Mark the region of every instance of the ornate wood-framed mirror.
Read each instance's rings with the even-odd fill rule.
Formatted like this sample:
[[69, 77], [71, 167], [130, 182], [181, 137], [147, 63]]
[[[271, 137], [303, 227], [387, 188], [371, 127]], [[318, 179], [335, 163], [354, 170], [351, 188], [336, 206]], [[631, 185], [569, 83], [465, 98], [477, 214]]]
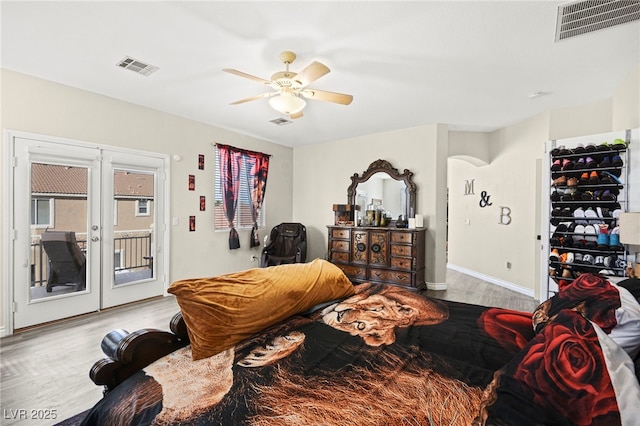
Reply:
[[[355, 172], [351, 178], [352, 182], [347, 191], [348, 200], [348, 204], [355, 205], [360, 205], [362, 211], [362, 202], [366, 205], [373, 204], [382, 203], [383, 208], [387, 209], [394, 218], [401, 214], [404, 218], [411, 218], [415, 217], [416, 209], [416, 194], [417, 190], [416, 185], [413, 181], [413, 172], [405, 168], [402, 174], [386, 160], [378, 159], [369, 165], [368, 169], [363, 172], [361, 176]], [[397, 181], [401, 186], [390, 184], [386, 185], [382, 183], [376, 186], [383, 188], [391, 186], [399, 189], [390, 189], [388, 192], [383, 189], [378, 190], [379, 195], [372, 197], [369, 193], [363, 201], [362, 197], [363, 189], [368, 183], [378, 179], [382, 181], [389, 180]], [[396, 190], [398, 193], [396, 201]]]

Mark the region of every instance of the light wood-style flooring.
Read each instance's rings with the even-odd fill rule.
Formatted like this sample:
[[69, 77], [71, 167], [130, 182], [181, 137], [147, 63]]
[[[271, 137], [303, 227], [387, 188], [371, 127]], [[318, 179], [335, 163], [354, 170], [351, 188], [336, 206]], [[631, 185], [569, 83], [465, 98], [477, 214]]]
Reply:
[[[0, 425], [53, 425], [93, 406], [102, 396], [102, 389], [89, 380], [89, 371], [94, 362], [104, 357], [99, 345], [103, 337], [113, 329], [120, 328], [130, 332], [144, 328], [169, 329], [169, 320], [179, 309], [174, 297], [170, 296], [120, 307], [63, 321], [19, 333], [0, 339]], [[530, 312], [537, 306], [537, 302], [532, 298], [449, 269], [447, 276], [448, 290], [426, 291], [427, 295], [438, 298], [488, 306], [495, 306]], [[55, 410], [57, 418], [52, 420], [15, 419], [23, 413], [30, 415], [32, 410]]]

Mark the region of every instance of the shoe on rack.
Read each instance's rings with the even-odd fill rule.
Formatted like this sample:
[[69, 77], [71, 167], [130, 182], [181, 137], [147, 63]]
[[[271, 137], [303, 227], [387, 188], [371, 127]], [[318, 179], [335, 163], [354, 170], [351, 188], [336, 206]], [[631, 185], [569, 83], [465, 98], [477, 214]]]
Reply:
[[594, 265], [595, 261], [594, 256], [590, 254], [584, 254], [583, 257], [583, 263], [589, 265]]
[[588, 182], [592, 185], [600, 184], [601, 182], [598, 172], [594, 171], [592, 171], [591, 173], [590, 171]]
[[616, 154], [617, 155], [614, 155], [611, 161], [611, 166], [616, 167], [622, 167], [624, 163], [620, 155]]
[[610, 158], [607, 156], [606, 155], [598, 164], [598, 168], [607, 168], [611, 167], [612, 164]]
[[582, 207], [578, 207], [573, 213], [573, 217], [576, 218], [576, 223], [579, 224], [586, 225], [589, 223], [584, 219], [585, 217], [585, 213]]
[[564, 159], [562, 162], [562, 171], [571, 170], [573, 170], [574, 166], [574, 164], [571, 160], [567, 159]]
[[581, 157], [577, 160], [576, 160], [574, 169], [585, 169], [586, 167], [586, 161], [584, 157]]
[[617, 175], [612, 173], [608, 171], [603, 171], [603, 176], [608, 176], [614, 182], [602, 182], [605, 183], [616, 183], [620, 185], [623, 185], [622, 181], [619, 178], [619, 174]]
[[608, 226], [604, 225], [600, 225], [600, 229], [598, 234], [597, 237], [597, 248], [600, 250], [608, 250], [609, 248], [609, 241]]
[[597, 266], [601, 267], [605, 266], [604, 263], [604, 256], [596, 256], [594, 259], [594, 265]]
[[579, 184], [581, 185], [585, 185], [589, 184], [589, 173], [587, 172], [583, 172], [580, 176], [579, 180]]
[[608, 189], [604, 191], [600, 197], [600, 200], [605, 201], [616, 201], [617, 199], [617, 197]]
[[560, 254], [557, 248], [554, 248], [550, 253], [549, 260], [552, 261], [556, 261], [556, 262], [560, 260]]
[[610, 146], [609, 146], [608, 142], [605, 141], [600, 144], [596, 146], [596, 150], [599, 151], [608, 151], [610, 150]]
[[583, 255], [580, 253], [574, 253], [576, 254], [572, 254], [572, 258], [570, 262], [571, 263], [582, 264], [583, 262]]
[[583, 144], [581, 143], [579, 143], [570, 151], [574, 154], [580, 154], [585, 152], [585, 149]]
[[[592, 207], [588, 207], [584, 212], [585, 218], [591, 219], [588, 222], [591, 223], [598, 223], [600, 222], [600, 218], [598, 217], [597, 213]], [[592, 219], [596, 219], [596, 221], [592, 220]]]
[[614, 276], [616, 275], [614, 271], [606, 269], [603, 269], [598, 272], [599, 275]]
[[586, 158], [585, 163], [585, 167], [588, 168], [594, 168], [597, 166], [597, 162], [590, 156]]
[[591, 143], [590, 143], [585, 146], [585, 151], [588, 152], [592, 152], [596, 151], [596, 149], [595, 144]]
[[619, 226], [615, 226], [617, 227], [614, 227], [609, 236], [610, 237], [609, 244], [611, 250], [621, 250], [625, 247], [621, 244], [619, 234], [620, 231]]
[[561, 200], [561, 196], [559, 192], [556, 190], [554, 190], [550, 196], [551, 201], [559, 201]]
[[559, 146], [554, 148], [550, 151], [551, 155], [555, 156], [560, 155], [560, 151], [566, 149], [564, 145], [559, 145]]
[[617, 150], [622, 150], [626, 148], [626, 142], [623, 140], [619, 138], [616, 138], [611, 145], [611, 148]]
[[578, 179], [574, 177], [571, 177], [567, 179], [567, 183], [566, 183], [568, 187], [574, 187], [578, 185]]
[[567, 180], [566, 176], [562, 175], [552, 181], [552, 186], [562, 186], [566, 185], [567, 181]]
[[589, 191], [586, 191], [581, 194], [581, 200], [584, 201], [590, 201], [594, 199], [594, 195], [593, 192]]
[[551, 171], [560, 171], [562, 168], [562, 161], [559, 159], [555, 159], [557, 160], [554, 160], [551, 166]]

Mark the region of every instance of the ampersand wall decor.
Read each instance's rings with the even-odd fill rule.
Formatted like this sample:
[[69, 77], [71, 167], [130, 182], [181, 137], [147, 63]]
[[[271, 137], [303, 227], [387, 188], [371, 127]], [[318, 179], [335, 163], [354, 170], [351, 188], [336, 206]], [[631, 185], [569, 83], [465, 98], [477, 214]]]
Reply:
[[493, 203], [489, 202], [490, 196], [489, 194], [488, 196], [486, 191], [482, 191], [481, 194], [481, 199], [479, 203], [479, 205], [482, 209], [483, 208], [487, 206], [491, 206], [492, 204]]

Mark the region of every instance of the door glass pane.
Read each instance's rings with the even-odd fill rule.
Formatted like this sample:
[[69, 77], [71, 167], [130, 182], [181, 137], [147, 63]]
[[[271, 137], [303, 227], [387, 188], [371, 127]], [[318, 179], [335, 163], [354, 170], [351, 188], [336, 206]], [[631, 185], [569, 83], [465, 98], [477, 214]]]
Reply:
[[66, 166], [42, 163], [31, 163], [31, 249], [30, 256], [31, 260], [30, 301], [86, 290], [86, 281], [87, 196], [88, 169], [84, 167]]
[[113, 239], [114, 245], [114, 285], [121, 285], [154, 278], [153, 258], [154, 236], [153, 230], [155, 222], [154, 211], [154, 196], [155, 192], [154, 183], [155, 173], [121, 169], [115, 169], [114, 174], [114, 203], [117, 205]]

